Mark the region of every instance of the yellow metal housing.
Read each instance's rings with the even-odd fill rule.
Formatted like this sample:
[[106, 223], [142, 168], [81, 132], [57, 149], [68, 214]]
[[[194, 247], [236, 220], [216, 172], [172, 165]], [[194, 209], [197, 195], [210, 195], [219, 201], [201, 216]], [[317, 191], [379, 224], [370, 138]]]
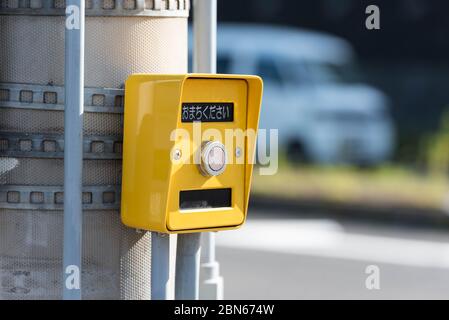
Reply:
[[[198, 74], [166, 75], [135, 74], [128, 78], [125, 88], [124, 140], [121, 215], [123, 223], [129, 227], [166, 233], [182, 233], [233, 229], [242, 225], [246, 218], [255, 149], [254, 140], [245, 135], [243, 140], [235, 137], [231, 139], [232, 143], [225, 144], [225, 137], [230, 133], [225, 129], [242, 130], [252, 129], [257, 133], [262, 93], [262, 80], [255, 76]], [[184, 122], [181, 115], [183, 103], [211, 104], [216, 103], [233, 103], [233, 121], [200, 122], [202, 136], [211, 128], [220, 133], [221, 137], [213, 136], [214, 140], [224, 144], [230, 162], [222, 174], [215, 176], [206, 176], [201, 173], [195, 160], [205, 138], [196, 139], [194, 129], [198, 122]], [[230, 205], [225, 207], [181, 209], [180, 204], [180, 192], [199, 190], [231, 190]], [[237, 150], [242, 151], [243, 162], [236, 159]]]

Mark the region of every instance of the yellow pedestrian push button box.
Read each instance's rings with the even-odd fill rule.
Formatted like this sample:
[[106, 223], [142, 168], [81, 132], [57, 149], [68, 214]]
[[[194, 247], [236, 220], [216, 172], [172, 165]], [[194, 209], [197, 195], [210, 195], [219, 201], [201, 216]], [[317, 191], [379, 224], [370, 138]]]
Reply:
[[165, 233], [183, 233], [234, 229], [242, 225], [246, 219], [262, 93], [262, 80], [256, 76], [195, 74], [164, 75], [134, 74], [127, 79], [125, 89], [125, 102], [121, 215], [124, 224], [134, 228]]

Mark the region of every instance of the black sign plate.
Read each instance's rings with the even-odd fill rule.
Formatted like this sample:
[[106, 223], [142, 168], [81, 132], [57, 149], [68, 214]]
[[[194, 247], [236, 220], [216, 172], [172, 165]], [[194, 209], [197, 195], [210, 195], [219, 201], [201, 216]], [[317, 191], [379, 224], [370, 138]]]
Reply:
[[234, 103], [182, 103], [182, 110], [181, 121], [184, 122], [234, 122]]
[[231, 207], [232, 205], [232, 189], [228, 188], [224, 189], [206, 189], [202, 190], [180, 191], [179, 202], [179, 206], [181, 210], [194, 209], [220, 208]]

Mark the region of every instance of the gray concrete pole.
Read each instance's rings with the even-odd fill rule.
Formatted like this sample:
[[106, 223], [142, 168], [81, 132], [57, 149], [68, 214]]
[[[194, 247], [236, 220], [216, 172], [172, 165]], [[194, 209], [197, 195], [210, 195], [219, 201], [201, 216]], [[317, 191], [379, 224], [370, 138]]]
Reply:
[[175, 300], [199, 300], [199, 271], [201, 247], [200, 245], [201, 239], [201, 233], [191, 233], [189, 234], [182, 234], [178, 235], [177, 246], [176, 268], [175, 287]]
[[82, 231], [82, 172], [83, 150], [83, 124], [84, 102], [84, 43], [85, 21], [85, 0], [67, 0], [65, 40], [65, 104], [64, 121], [65, 125], [64, 134], [64, 228], [63, 265], [63, 299], [68, 300], [81, 300]]

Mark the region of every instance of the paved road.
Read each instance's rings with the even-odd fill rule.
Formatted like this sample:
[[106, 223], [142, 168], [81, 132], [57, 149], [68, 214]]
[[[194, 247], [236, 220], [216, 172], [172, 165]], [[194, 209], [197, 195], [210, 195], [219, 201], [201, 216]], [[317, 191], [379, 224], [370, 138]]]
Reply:
[[[302, 219], [300, 215], [287, 214], [282, 212], [270, 213], [252, 210], [247, 226], [237, 231], [219, 233], [217, 237], [217, 255], [221, 265], [221, 273], [225, 279], [225, 299], [449, 299], [449, 230], [440, 230], [415, 226], [389, 225], [366, 223], [342, 222], [327, 218], [323, 219]], [[371, 265], [378, 266], [380, 290], [366, 288], [367, 277], [366, 268]]]

